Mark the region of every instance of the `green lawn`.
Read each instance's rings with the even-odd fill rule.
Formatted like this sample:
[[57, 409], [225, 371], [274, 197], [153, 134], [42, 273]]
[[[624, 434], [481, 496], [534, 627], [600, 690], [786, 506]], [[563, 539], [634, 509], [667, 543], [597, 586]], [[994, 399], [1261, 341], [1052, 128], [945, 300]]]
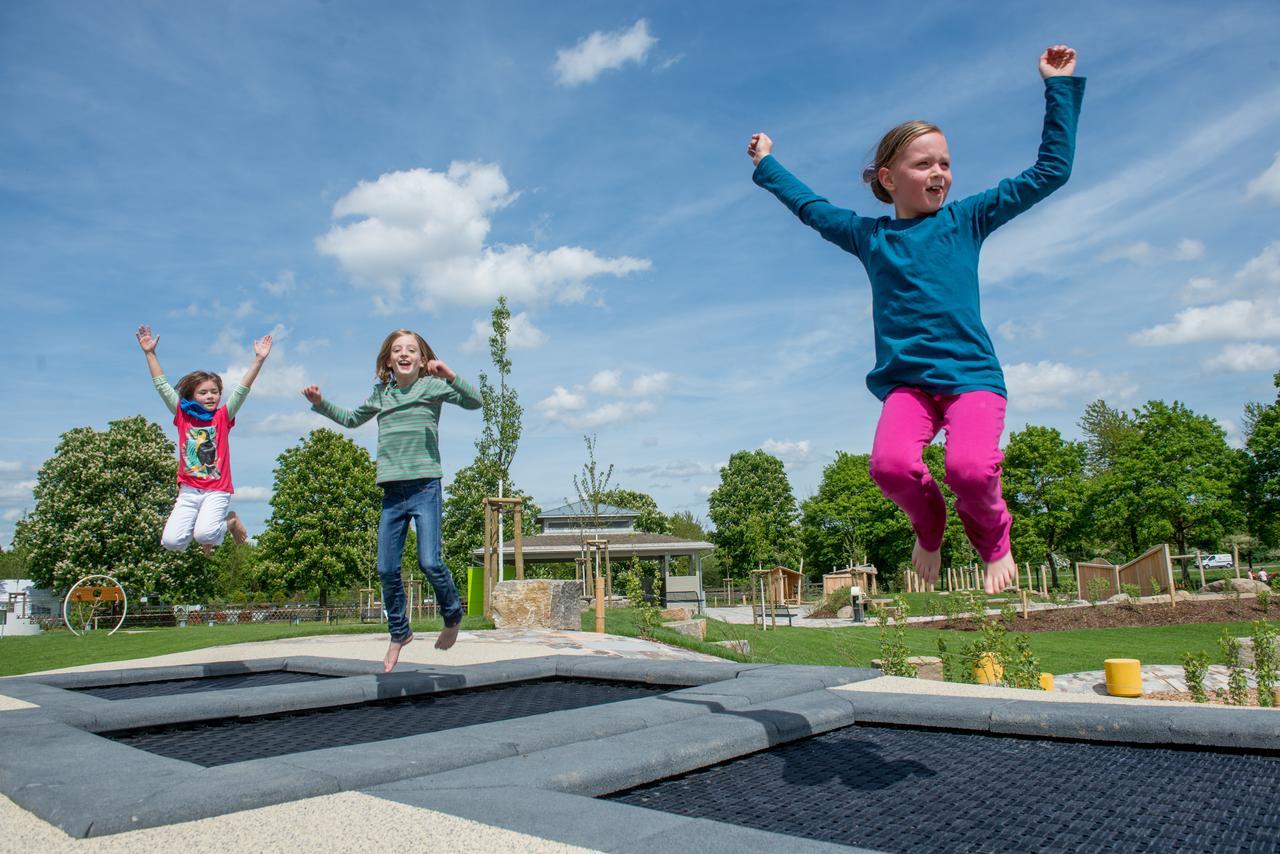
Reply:
[[[375, 623], [277, 623], [192, 626], [185, 628], [140, 629], [136, 634], [126, 634], [124, 629], [109, 637], [106, 631], [91, 632], [80, 638], [67, 631], [54, 631], [28, 637], [7, 637], [0, 640], [0, 677], [94, 663], [141, 658], [222, 645], [316, 635], [386, 633], [385, 625]], [[436, 618], [413, 622], [415, 632], [440, 631], [443, 622]], [[492, 623], [481, 618], [468, 616], [463, 619], [463, 628], [472, 630], [492, 628]]]
[[[1212, 664], [1223, 662], [1217, 639], [1225, 627], [1235, 636], [1248, 636], [1252, 625], [1247, 621], [1146, 628], [1091, 629], [1029, 634], [1030, 645], [1045, 671], [1057, 674], [1102, 669], [1106, 657], [1136, 657], [1146, 664], [1181, 664], [1183, 653], [1204, 651]], [[709, 641], [747, 639], [751, 647], [752, 662], [869, 667], [872, 659], [880, 656], [880, 629], [875, 627], [761, 629], [709, 620], [706, 644], [668, 631], [659, 632], [659, 641], [735, 659]], [[956, 652], [976, 637], [975, 633], [910, 627], [905, 635], [912, 654], [937, 655], [937, 638], [942, 635], [950, 650]], [[630, 609], [609, 609], [606, 613], [606, 630], [613, 634], [637, 635], [634, 614]], [[594, 629], [594, 613], [586, 612], [582, 627], [587, 632]]]

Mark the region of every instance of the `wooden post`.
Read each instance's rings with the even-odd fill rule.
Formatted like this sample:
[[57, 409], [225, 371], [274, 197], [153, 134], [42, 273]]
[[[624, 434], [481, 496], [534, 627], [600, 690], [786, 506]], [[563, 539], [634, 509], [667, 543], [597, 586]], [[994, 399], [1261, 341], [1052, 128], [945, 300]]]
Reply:
[[522, 511], [520, 503], [513, 506], [513, 544], [515, 556], [516, 576], [516, 580], [524, 580], [524, 568], [522, 548]]
[[1206, 585], [1206, 581], [1202, 557], [1200, 550], [1197, 547], [1196, 552], [1196, 559], [1201, 580], [1202, 590]]
[[1233, 566], [1235, 570], [1235, 576], [1238, 580], [1240, 578], [1239, 557], [1239, 548], [1238, 544], [1233, 544]]
[[1166, 581], [1168, 588], [1171, 608], [1176, 606], [1176, 600], [1171, 560], [1168, 545], [1164, 544], [1163, 549], [1163, 553], [1166, 572]]
[[484, 603], [483, 612], [486, 619], [490, 619], [492, 615], [491, 607], [492, 599], [492, 565], [493, 560], [492, 537], [492, 515], [489, 505], [485, 501], [484, 508], [484, 555], [483, 578]]
[[610, 554], [606, 544], [605, 555], [605, 578], [606, 584], [605, 591], [607, 604], [611, 604], [613, 595], [612, 586], [611, 571]]
[[1021, 591], [1021, 595], [1023, 610], [1023, 620], [1028, 619], [1029, 615], [1029, 594], [1027, 590]]
[[605, 630], [604, 605], [604, 580], [600, 572], [600, 565], [599, 567], [600, 555], [598, 548], [595, 553], [595, 598], [596, 620], [596, 633], [604, 634]]

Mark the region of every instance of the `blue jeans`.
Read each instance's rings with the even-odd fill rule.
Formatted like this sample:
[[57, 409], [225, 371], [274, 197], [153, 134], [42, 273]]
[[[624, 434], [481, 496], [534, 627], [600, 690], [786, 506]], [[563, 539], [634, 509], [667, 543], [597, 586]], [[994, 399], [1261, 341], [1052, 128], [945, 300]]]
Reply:
[[440, 477], [382, 483], [384, 490], [377, 542], [377, 565], [392, 642], [403, 642], [413, 634], [406, 612], [406, 597], [401, 573], [402, 555], [410, 521], [415, 522], [419, 565], [434, 591], [440, 612], [447, 627], [461, 623], [463, 611], [459, 596], [451, 574], [442, 562], [441, 525], [442, 502]]

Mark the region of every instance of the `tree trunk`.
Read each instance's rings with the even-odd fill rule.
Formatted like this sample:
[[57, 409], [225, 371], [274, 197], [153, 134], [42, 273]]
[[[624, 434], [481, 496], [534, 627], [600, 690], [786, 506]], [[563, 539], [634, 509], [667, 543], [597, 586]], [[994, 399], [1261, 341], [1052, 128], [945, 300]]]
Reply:
[[1048, 560], [1051, 576], [1051, 586], [1056, 589], [1057, 589], [1059, 585], [1058, 570], [1056, 562], [1054, 558], [1052, 550], [1048, 550]]
[[323, 607], [327, 606], [328, 602], [327, 588], [321, 588], [319, 592], [319, 605]]

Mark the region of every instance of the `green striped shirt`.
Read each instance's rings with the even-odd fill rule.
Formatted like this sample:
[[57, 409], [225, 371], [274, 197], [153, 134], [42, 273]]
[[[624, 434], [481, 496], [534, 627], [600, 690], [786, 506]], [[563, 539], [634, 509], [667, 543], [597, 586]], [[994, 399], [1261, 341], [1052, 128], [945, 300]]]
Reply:
[[325, 400], [313, 406], [313, 410], [348, 428], [357, 427], [376, 416], [378, 420], [377, 483], [425, 478], [442, 477], [438, 437], [438, 426], [442, 403], [449, 402], [470, 410], [482, 408], [482, 398], [475, 388], [457, 376], [447, 382], [436, 377], [422, 376], [411, 386], [402, 390], [394, 383], [376, 385], [368, 399], [354, 410], [346, 410]]

